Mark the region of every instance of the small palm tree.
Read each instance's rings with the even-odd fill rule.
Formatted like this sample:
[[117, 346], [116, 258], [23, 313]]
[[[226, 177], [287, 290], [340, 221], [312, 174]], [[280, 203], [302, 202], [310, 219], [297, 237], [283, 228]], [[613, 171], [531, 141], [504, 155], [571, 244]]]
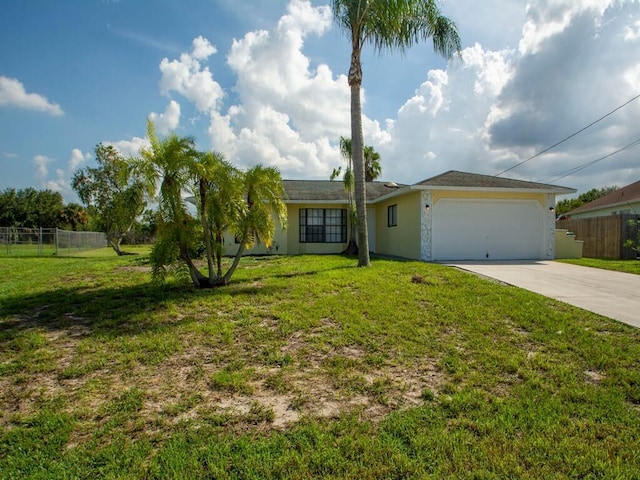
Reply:
[[[158, 280], [163, 280], [168, 272], [167, 266], [178, 264], [185, 266], [194, 285], [202, 289], [228, 284], [245, 250], [261, 240], [268, 246], [272, 241], [275, 229], [274, 218], [282, 225], [286, 227], [286, 207], [283, 200], [284, 189], [278, 169], [258, 166], [243, 173], [224, 160], [223, 154], [215, 152], [200, 153], [195, 150], [193, 138], [170, 135], [161, 139], [156, 135], [153, 123], [149, 121], [148, 134], [151, 146], [141, 152], [141, 158], [134, 161], [134, 168], [143, 175], [150, 190], [154, 192], [158, 191], [159, 219], [157, 239], [152, 251], [153, 275]], [[232, 231], [240, 241], [234, 260], [226, 273], [222, 273], [223, 235], [227, 231]], [[192, 259], [195, 248], [203, 243], [206, 251], [208, 274], [204, 275]], [[196, 200], [197, 219], [190, 214], [185, 204], [184, 195], [189, 190]]]
[[365, 202], [366, 194], [362, 124], [362, 115], [360, 91], [362, 83], [361, 51], [364, 46], [369, 43], [379, 52], [386, 50], [402, 52], [422, 40], [432, 38], [435, 51], [447, 57], [460, 50], [461, 46], [459, 36], [455, 24], [441, 13], [435, 0], [332, 0], [332, 8], [335, 21], [349, 37], [351, 44], [351, 61], [347, 79], [351, 90], [351, 134], [358, 233], [359, 257], [358, 266], [370, 266]]
[[236, 235], [240, 240], [239, 247], [231, 266], [225, 275], [221, 278], [223, 284], [227, 284], [235, 270], [245, 250], [262, 241], [268, 248], [272, 243], [275, 231], [274, 217], [284, 230], [287, 225], [287, 209], [284, 202], [285, 192], [280, 173], [276, 167], [265, 167], [258, 165], [242, 174], [241, 190], [243, 203], [242, 203], [234, 230]]
[[[351, 140], [341, 135], [339, 144], [340, 152], [347, 163], [347, 166], [344, 171], [343, 178], [344, 187], [348, 197], [349, 221], [349, 240], [346, 249], [341, 253], [351, 255], [358, 255], [358, 246], [356, 240], [356, 224], [357, 220], [354, 199], [354, 180], [352, 164], [351, 144]], [[342, 167], [333, 170], [330, 179], [333, 180], [342, 174]]]
[[380, 154], [374, 150], [373, 146], [365, 146], [363, 152], [365, 164], [365, 182], [371, 182], [378, 178], [381, 174], [382, 170], [380, 163]]
[[133, 168], [144, 178], [148, 192], [158, 200], [158, 234], [151, 253], [154, 279], [164, 279], [167, 273], [166, 265], [172, 265], [179, 259], [186, 265], [193, 283], [197, 284], [204, 279], [193, 262], [193, 252], [197, 243], [197, 222], [189, 213], [183, 198], [183, 193], [192, 175], [195, 160], [198, 154], [195, 148], [195, 140], [191, 137], [183, 137], [173, 134], [160, 138], [156, 134], [154, 122], [148, 121], [147, 134], [151, 146], [140, 152], [141, 157], [133, 160]]
[[[193, 171], [194, 179], [194, 195], [197, 200], [198, 214], [202, 223], [210, 275], [210, 281], [222, 277], [222, 258], [224, 251], [224, 233], [231, 228], [238, 216], [241, 186], [241, 172], [224, 159], [223, 154], [216, 152], [201, 153]], [[212, 277], [214, 259], [216, 266], [216, 275]]]

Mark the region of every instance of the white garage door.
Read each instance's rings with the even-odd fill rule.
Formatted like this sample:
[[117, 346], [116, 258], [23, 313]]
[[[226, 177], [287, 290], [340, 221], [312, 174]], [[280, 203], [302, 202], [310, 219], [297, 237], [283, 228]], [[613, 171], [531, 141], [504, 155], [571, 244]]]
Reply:
[[487, 260], [538, 259], [543, 258], [544, 246], [544, 221], [543, 210], [538, 202], [525, 200], [480, 200], [440, 199], [433, 208], [432, 217], [432, 259], [437, 260]]

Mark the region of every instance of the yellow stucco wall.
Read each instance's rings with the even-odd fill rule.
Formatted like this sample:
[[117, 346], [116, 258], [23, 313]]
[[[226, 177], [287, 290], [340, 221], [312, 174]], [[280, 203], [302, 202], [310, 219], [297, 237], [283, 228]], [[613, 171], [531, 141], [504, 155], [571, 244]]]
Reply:
[[575, 234], [569, 232], [565, 229], [556, 229], [555, 258], [570, 258], [577, 259], [582, 258], [582, 254], [584, 241], [575, 239]]
[[346, 248], [347, 243], [300, 243], [299, 238], [300, 228], [299, 223], [299, 213], [300, 209], [311, 208], [321, 208], [326, 209], [330, 208], [341, 209], [348, 209], [347, 205], [343, 204], [295, 204], [287, 206], [289, 223], [287, 234], [287, 245], [286, 254], [317, 254], [340, 253]]
[[[264, 244], [255, 245], [255, 247], [246, 251], [244, 255], [261, 254], [326, 254], [341, 253], [346, 247], [347, 243], [299, 243], [299, 213], [300, 209], [309, 208], [325, 208], [348, 209], [346, 204], [291, 204], [287, 205], [287, 212], [288, 224], [287, 229], [283, 231], [281, 226], [276, 223], [276, 230], [273, 242], [269, 250]], [[225, 255], [235, 255], [237, 248], [233, 234], [225, 233]]]
[[432, 199], [434, 206], [442, 198], [473, 199], [473, 198], [482, 199], [506, 199], [529, 200], [535, 200], [539, 202], [542, 207], [546, 207], [547, 194], [543, 193], [515, 192], [492, 192], [470, 191], [458, 191], [454, 190], [448, 191], [440, 191], [436, 190], [432, 192]]
[[[274, 239], [269, 249], [262, 243], [258, 244], [252, 248], [244, 252], [244, 255], [280, 254], [286, 254], [288, 235], [287, 230], [283, 230], [282, 227], [275, 219], [275, 228]], [[224, 235], [224, 254], [230, 256], [235, 255], [238, 249], [238, 244], [235, 243], [235, 238], [233, 234], [227, 231]]]
[[[376, 204], [376, 253], [391, 255], [414, 259], [420, 259], [420, 239], [421, 223], [420, 192], [417, 191]], [[397, 205], [397, 226], [389, 227], [387, 216], [390, 205]]]
[[[375, 253], [390, 255], [413, 259], [421, 259], [421, 216], [423, 212], [421, 205], [421, 191], [417, 190], [395, 198], [368, 206], [368, 210], [374, 210], [375, 219]], [[244, 254], [333, 254], [342, 252], [346, 247], [346, 243], [299, 243], [299, 210], [305, 208], [327, 208], [348, 209], [347, 205], [336, 203], [325, 204], [287, 204], [288, 227], [285, 231], [277, 224], [272, 248], [268, 249], [262, 243]], [[440, 199], [502, 199], [535, 200], [544, 208], [547, 204], [547, 194], [522, 192], [486, 192], [457, 190], [437, 191], [431, 191], [431, 201], [435, 206]], [[225, 254], [232, 255], [238, 250], [233, 235], [225, 234]], [[387, 217], [388, 207], [397, 204], [397, 226], [388, 227]]]

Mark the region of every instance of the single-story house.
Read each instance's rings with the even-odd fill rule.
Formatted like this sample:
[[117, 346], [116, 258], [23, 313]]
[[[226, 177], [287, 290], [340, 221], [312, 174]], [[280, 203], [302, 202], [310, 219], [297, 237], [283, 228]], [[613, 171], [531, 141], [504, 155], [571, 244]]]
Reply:
[[[456, 171], [450, 171], [408, 186], [381, 182], [367, 182], [367, 218], [370, 249], [373, 253], [426, 261], [467, 260], [553, 259], [555, 250], [555, 195], [575, 193], [575, 189], [552, 185]], [[346, 248], [348, 240], [348, 198], [341, 181], [284, 180], [288, 213], [288, 228], [284, 231], [278, 228], [272, 245], [268, 250], [261, 244], [247, 253], [305, 254], [310, 253], [339, 253]], [[225, 237], [226, 253], [231, 254], [236, 250], [233, 235]]]
[[622, 215], [627, 214], [636, 215], [640, 215], [640, 181], [631, 184], [612, 192], [567, 213], [567, 217], [572, 220], [576, 219], [597, 217], [613, 215]]

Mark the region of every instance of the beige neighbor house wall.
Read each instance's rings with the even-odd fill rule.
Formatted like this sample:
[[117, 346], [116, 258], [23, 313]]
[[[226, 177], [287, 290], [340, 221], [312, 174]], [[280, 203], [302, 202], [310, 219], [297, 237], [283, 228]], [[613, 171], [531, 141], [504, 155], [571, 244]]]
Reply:
[[[274, 219], [275, 225], [275, 229], [273, 242], [268, 249], [264, 243], [259, 243], [252, 248], [244, 251], [243, 255], [254, 255], [277, 254], [286, 254], [288, 238], [287, 230], [283, 230], [282, 226]], [[237, 252], [239, 246], [235, 241], [235, 236], [230, 232], [225, 232], [224, 237], [224, 255], [229, 256], [234, 256]]]
[[[419, 260], [421, 253], [421, 223], [420, 192], [416, 191], [375, 204], [376, 210], [376, 254], [390, 255]], [[388, 227], [388, 208], [393, 205], [397, 205], [397, 226]]]
[[635, 202], [631, 202], [627, 204], [621, 204], [599, 208], [591, 211], [572, 213], [569, 216], [570, 219], [593, 218], [594, 217], [607, 216], [619, 214], [633, 214], [635, 215], [640, 214], [640, 200]]

